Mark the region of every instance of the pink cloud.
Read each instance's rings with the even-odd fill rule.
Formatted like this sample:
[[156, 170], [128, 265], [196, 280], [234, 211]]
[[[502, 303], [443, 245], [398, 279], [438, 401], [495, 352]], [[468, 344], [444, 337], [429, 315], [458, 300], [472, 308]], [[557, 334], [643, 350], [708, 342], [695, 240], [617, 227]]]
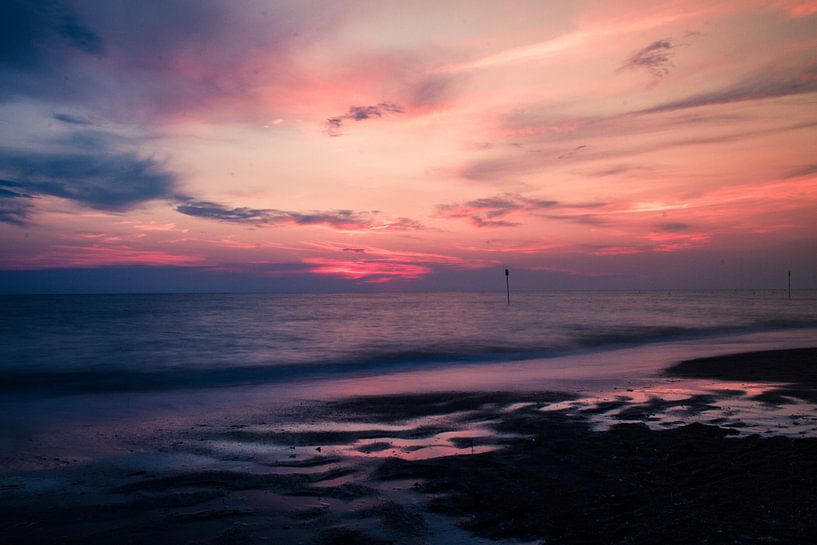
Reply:
[[557, 273], [566, 274], [573, 276], [590, 277], [596, 277], [607, 276], [606, 274], [581, 271], [573, 269], [543, 266], [526, 266], [522, 269], [527, 270]]
[[811, 0], [778, 0], [774, 5], [776, 8], [784, 10], [794, 17], [805, 17], [817, 13], [817, 1]]
[[489, 240], [482, 245], [459, 246], [463, 250], [477, 252], [502, 253], [515, 254], [538, 254], [564, 248], [566, 244], [556, 243], [538, 243], [534, 241], [522, 241], [524, 242], [501, 240]]
[[595, 249], [590, 252], [591, 255], [606, 256], [617, 256], [643, 253], [645, 249], [631, 246], [603, 246]]
[[126, 265], [139, 265], [158, 266], [167, 265], [180, 266], [201, 264], [204, 260], [200, 257], [191, 255], [176, 254], [160, 250], [136, 248], [124, 245], [113, 245], [107, 246], [96, 244], [88, 246], [72, 245], [52, 245], [47, 250], [28, 257], [5, 260], [0, 267], [11, 269], [74, 268], [81, 268]]
[[418, 279], [432, 272], [430, 268], [422, 265], [379, 260], [346, 260], [322, 258], [310, 258], [303, 261], [311, 265], [309, 272], [316, 274], [330, 275], [352, 280], [361, 280], [368, 283], [381, 283], [399, 280], [411, 280]]
[[645, 235], [646, 239], [657, 244], [652, 250], [662, 252], [674, 252], [703, 246], [711, 240], [711, 235], [704, 233], [677, 233], [658, 232]]

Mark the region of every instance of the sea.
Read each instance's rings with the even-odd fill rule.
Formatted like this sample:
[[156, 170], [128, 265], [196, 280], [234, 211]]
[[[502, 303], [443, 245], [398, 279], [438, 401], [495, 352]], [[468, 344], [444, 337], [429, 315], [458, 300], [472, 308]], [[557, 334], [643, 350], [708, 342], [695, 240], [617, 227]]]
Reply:
[[0, 296], [0, 443], [0, 457], [19, 455], [22, 440], [47, 449], [85, 439], [81, 449], [102, 448], [104, 429], [116, 436], [251, 414], [304, 401], [377, 393], [514, 389], [590, 391], [622, 386], [635, 388], [654, 380], [668, 364], [687, 358], [756, 350], [817, 345], [817, 291], [747, 291], [515, 292], [507, 302], [505, 292], [334, 294], [192, 294], [26, 295]]

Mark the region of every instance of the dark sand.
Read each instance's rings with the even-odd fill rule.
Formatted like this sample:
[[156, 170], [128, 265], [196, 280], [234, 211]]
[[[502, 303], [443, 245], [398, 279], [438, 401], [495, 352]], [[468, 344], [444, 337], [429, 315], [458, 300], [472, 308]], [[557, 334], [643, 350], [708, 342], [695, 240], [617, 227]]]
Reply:
[[[519, 539], [529, 543], [599, 544], [812, 544], [817, 542], [817, 438], [739, 436], [738, 426], [722, 427], [694, 420], [704, 413], [742, 398], [744, 391], [726, 387], [680, 399], [650, 398], [640, 403], [624, 396], [608, 401], [583, 404], [578, 395], [554, 392], [443, 393], [364, 397], [300, 406], [273, 421], [241, 422], [222, 427], [202, 426], [172, 437], [158, 437], [153, 445], [135, 445], [133, 458], [118, 462], [66, 463], [62, 468], [0, 477], [0, 544], [58, 543], [211, 544], [426, 544], [485, 543], [487, 539]], [[751, 353], [682, 362], [666, 371], [669, 376], [775, 383], [758, 405], [813, 400], [816, 349]], [[667, 411], [681, 419], [672, 429], [650, 429], [656, 415]], [[607, 431], [598, 431], [597, 418], [607, 415], [615, 422]]]
[[753, 352], [683, 361], [667, 370], [667, 374], [671, 376], [759, 382], [786, 383], [786, 385], [769, 390], [759, 399], [775, 403], [791, 402], [785, 398], [794, 398], [817, 402], [817, 348], [796, 349]]

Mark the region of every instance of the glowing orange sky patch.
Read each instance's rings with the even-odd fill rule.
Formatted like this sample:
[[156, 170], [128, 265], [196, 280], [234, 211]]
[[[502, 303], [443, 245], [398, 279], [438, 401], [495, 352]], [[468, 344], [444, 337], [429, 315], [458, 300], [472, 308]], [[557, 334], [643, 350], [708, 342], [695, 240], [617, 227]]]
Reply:
[[351, 261], [320, 259], [308, 259], [304, 261], [312, 265], [309, 269], [310, 273], [336, 276], [352, 280], [362, 280], [366, 282], [387, 282], [395, 280], [417, 279], [431, 273], [431, 269], [424, 266], [407, 263], [400, 263], [364, 260], [360, 261]]

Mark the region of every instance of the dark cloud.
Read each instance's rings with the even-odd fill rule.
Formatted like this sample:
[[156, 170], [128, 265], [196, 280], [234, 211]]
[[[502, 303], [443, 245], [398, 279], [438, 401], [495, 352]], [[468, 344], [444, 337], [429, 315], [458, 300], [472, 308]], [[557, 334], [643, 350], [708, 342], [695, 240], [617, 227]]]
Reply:
[[398, 105], [386, 103], [381, 103], [375, 106], [351, 106], [347, 114], [357, 121], [375, 117], [379, 118], [385, 113], [403, 113], [403, 109]]
[[84, 152], [96, 152], [101, 151], [106, 154], [111, 150], [119, 147], [126, 148], [130, 147], [146, 139], [132, 136], [125, 136], [118, 134], [105, 131], [89, 129], [80, 129], [57, 135], [50, 139], [50, 143], [71, 149], [80, 150]]
[[12, 181], [6, 180], [0, 180], [0, 223], [4, 223], [18, 225], [25, 225], [31, 213], [33, 206], [28, 200], [33, 197], [28, 194], [19, 192], [20, 185]]
[[455, 78], [451, 76], [434, 75], [436, 76], [427, 78], [414, 85], [410, 91], [410, 102], [412, 106], [419, 108], [435, 107], [445, 102], [452, 90], [452, 85]]
[[19, 192], [22, 187], [22, 184], [13, 181], [0, 179], [0, 198], [32, 198], [32, 195]]
[[519, 167], [533, 161], [537, 166], [544, 161], [539, 157], [533, 158], [526, 157], [522, 158], [513, 156], [494, 159], [480, 160], [465, 166], [462, 171], [462, 176], [469, 179], [479, 181], [505, 179], [524, 170]]
[[208, 201], [200, 201], [190, 200], [176, 206], [176, 210], [181, 213], [186, 215], [211, 219], [228, 222], [259, 224], [271, 222], [271, 214], [276, 211], [261, 209], [255, 209], [244, 207], [230, 208], [220, 204]]
[[584, 214], [550, 214], [546, 216], [547, 219], [572, 223], [583, 225], [600, 225], [609, 224], [610, 220], [600, 215], [596, 214], [582, 213]]
[[402, 107], [392, 103], [382, 102], [378, 104], [370, 106], [350, 106], [345, 114], [338, 116], [327, 118], [326, 123], [326, 132], [333, 137], [342, 135], [342, 129], [347, 121], [353, 121], [357, 122], [374, 118], [380, 118], [387, 114], [398, 113], [405, 113]]
[[342, 251], [346, 252], [357, 253], [364, 253], [367, 251], [363, 248], [342, 248]]
[[33, 207], [29, 202], [11, 201], [5, 199], [0, 193], [0, 223], [23, 226], [27, 224]]
[[518, 223], [504, 219], [508, 215], [517, 212], [534, 212], [553, 208], [559, 205], [558, 201], [530, 198], [511, 193], [508, 193], [493, 197], [476, 199], [462, 203], [443, 204], [437, 206], [437, 214], [442, 217], [449, 218], [460, 218], [465, 219], [477, 227], [508, 227], [518, 225]]
[[817, 92], [817, 64], [816, 65], [792, 71], [776, 71], [760, 73], [732, 86], [705, 93], [698, 94], [682, 99], [661, 104], [635, 113], [661, 113], [705, 106], [719, 105], [740, 102], [777, 98], [794, 95]]
[[784, 176], [786, 178], [792, 178], [808, 176], [813, 174], [817, 174], [817, 164], [812, 164], [791, 171]]
[[346, 229], [368, 228], [372, 223], [372, 213], [360, 212], [356, 212], [349, 210], [331, 210], [329, 211], [316, 211], [304, 213], [300, 212], [283, 212], [281, 216], [292, 223], [299, 225], [324, 225], [335, 228]]
[[66, 47], [88, 54], [97, 54], [103, 52], [103, 42], [95, 32], [80, 22], [74, 8], [67, 3], [56, 0], [46, 1], [4, 0], [0, 5], [0, 67], [18, 70], [34, 69], [42, 66], [60, 49]]
[[84, 126], [93, 125], [93, 123], [83, 118], [63, 113], [56, 113], [51, 117], [56, 120], [66, 124], [73, 125], [82, 125]]
[[675, 45], [672, 39], [668, 38], [666, 39], [658, 40], [652, 43], [635, 53], [623, 63], [620, 69], [645, 69], [651, 75], [654, 84], [663, 79], [669, 74], [672, 67], [672, 59], [674, 52]]
[[474, 226], [479, 227], [485, 227], [489, 228], [504, 227], [511, 227], [516, 226], [521, 224], [519, 222], [515, 222], [504, 220], [489, 220], [479, 216], [480, 215], [473, 215], [468, 218]]
[[232, 208], [222, 204], [209, 201], [187, 200], [177, 204], [176, 211], [186, 215], [234, 223], [241, 223], [259, 226], [264, 225], [280, 226], [285, 225], [298, 225], [303, 226], [320, 225], [340, 230], [418, 230], [424, 228], [419, 222], [406, 218], [385, 219], [380, 217], [378, 212], [371, 211], [358, 212], [350, 210], [335, 210], [302, 212], [271, 209], [259, 209], [244, 207]]
[[[39, 152], [8, 149], [0, 150], [0, 174], [4, 179], [2, 185], [5, 199], [50, 196], [67, 199], [91, 208], [113, 211], [127, 210], [151, 200], [171, 197], [175, 193], [176, 177], [154, 159], [142, 157], [134, 153], [105, 147], [98, 142], [90, 149], [80, 151], [50, 152]], [[16, 204], [13, 208], [25, 211], [10, 217], [24, 220], [30, 211], [30, 205], [23, 206]]]
[[426, 227], [419, 221], [404, 217], [396, 217], [398, 218], [393, 218], [374, 228], [394, 231], [403, 231], [422, 230]]
[[0, 101], [21, 97], [52, 102], [75, 112], [94, 111], [94, 118], [126, 123], [148, 124], [166, 121], [172, 116], [202, 111], [210, 112], [215, 103], [227, 115], [242, 119], [254, 118], [261, 108], [268, 115], [269, 103], [258, 104], [258, 87], [281, 89], [282, 94], [296, 88], [310, 76], [297, 69], [293, 58], [303, 45], [327, 39], [347, 11], [345, 2], [330, 3], [289, 1], [273, 2], [248, 2], [239, 9], [224, 0], [162, 0], [161, 4], [123, 0], [4, 0], [0, 2]]
[[687, 223], [674, 222], [670, 222], [657, 225], [656, 228], [660, 231], [673, 233], [674, 232], [679, 232], [688, 230], [690, 227]]
[[600, 169], [593, 170], [585, 173], [583, 175], [595, 177], [602, 177], [615, 176], [629, 172], [650, 170], [646, 167], [638, 165], [616, 164]]
[[102, 39], [88, 28], [79, 23], [73, 14], [69, 13], [62, 17], [62, 21], [59, 30], [60, 34], [70, 46], [89, 54], [100, 54], [104, 51]]
[[0, 102], [16, 96], [64, 99], [75, 96], [78, 87], [92, 87], [92, 77], [73, 77], [71, 71], [72, 59], [84, 60], [105, 53], [105, 42], [78, 14], [74, 4], [61, 0], [3, 0], [0, 4]]
[[589, 147], [586, 145], [579, 145], [570, 151], [559, 156], [558, 158], [561, 159], [569, 159], [573, 157], [580, 152]]
[[326, 121], [326, 127], [327, 133], [331, 136], [338, 136], [341, 134], [340, 132], [343, 122], [342, 118], [338, 117], [328, 118]]

